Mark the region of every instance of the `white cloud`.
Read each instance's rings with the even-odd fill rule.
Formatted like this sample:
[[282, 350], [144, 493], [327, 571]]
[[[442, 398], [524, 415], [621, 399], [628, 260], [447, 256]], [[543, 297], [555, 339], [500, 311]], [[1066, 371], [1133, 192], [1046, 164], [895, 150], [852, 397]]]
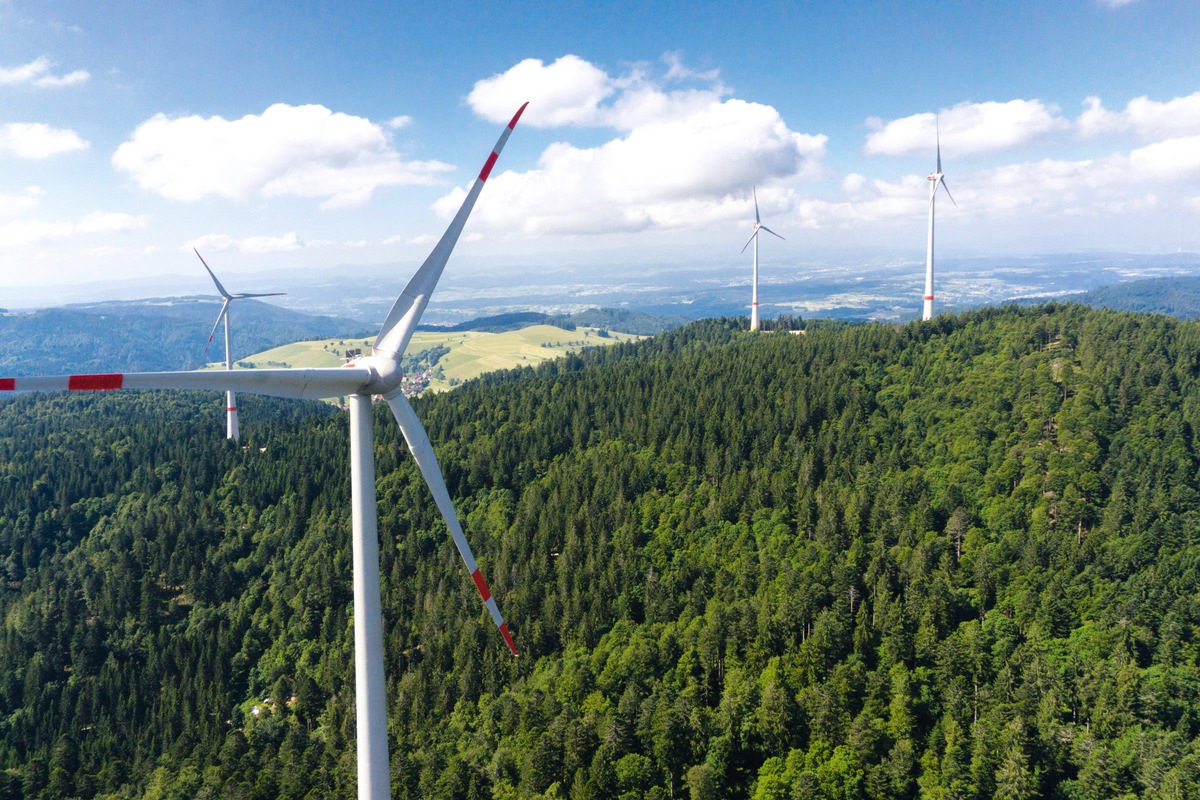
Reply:
[[1069, 127], [1070, 123], [1060, 115], [1058, 108], [1038, 100], [1015, 99], [1007, 102], [962, 103], [939, 113], [922, 113], [884, 123], [879, 119], [868, 120], [868, 124], [879, 129], [868, 135], [864, 151], [867, 155], [925, 155], [932, 151], [940, 128], [940, 138], [944, 151], [957, 155], [991, 152], [1013, 148], [1027, 143], [1042, 135]]
[[423, 234], [415, 237], [408, 237], [400, 235], [395, 235], [387, 237], [381, 240], [379, 244], [388, 245], [404, 244], [419, 245], [430, 245], [434, 244], [438, 241], [438, 237], [430, 234]]
[[296, 232], [291, 232], [277, 237], [260, 236], [237, 239], [226, 234], [208, 234], [186, 242], [180, 250], [188, 252], [194, 249], [203, 252], [236, 252], [254, 254], [295, 251], [303, 247]]
[[1195, 136], [1172, 138], [1134, 150], [1130, 154], [1131, 178], [1140, 181], [1149, 177], [1165, 182], [1181, 181], [1200, 178], [1200, 135]]
[[76, 231], [88, 233], [122, 232], [146, 228], [149, 220], [149, 215], [131, 215], [126, 213], [112, 212], [92, 212], [80, 219], [76, 226]]
[[1085, 99], [1085, 109], [1078, 121], [1080, 133], [1089, 138], [1103, 133], [1131, 131], [1144, 140], [1152, 140], [1200, 133], [1200, 91], [1187, 96], [1178, 97], [1165, 102], [1155, 101], [1143, 96], [1131, 100], [1123, 111], [1112, 111], [1105, 108], [1099, 98], [1094, 96]]
[[40, 187], [32, 186], [26, 188], [21, 194], [17, 195], [0, 194], [0, 216], [12, 216], [30, 210], [38, 204], [45, 193]]
[[1136, 0], [1098, 0], [1099, 4], [1106, 7], [1116, 9], [1132, 4]]
[[292, 106], [276, 103], [259, 115], [249, 115], [236, 120], [194, 116], [169, 118], [161, 113], [140, 125], [112, 156], [113, 167], [129, 173], [141, 187], [173, 200], [193, 201], [212, 195], [240, 201], [276, 197], [325, 198], [320, 206], [325, 209], [357, 207], [369, 201], [375, 189], [385, 186], [434, 183], [440, 174], [453, 168], [437, 161], [406, 161], [395, 151], [382, 127], [364, 118], [333, 112], [320, 105]]
[[[92, 212], [75, 221], [16, 220], [0, 226], [0, 248], [16, 248], [31, 247], [49, 241], [70, 239], [77, 236], [121, 232], [144, 228], [150, 219], [148, 215], [132, 215], [116, 212]], [[35, 190], [36, 195], [40, 197], [40, 190]]]
[[57, 129], [42, 123], [8, 123], [0, 127], [0, 154], [6, 154], [25, 159], [41, 159], [64, 153], [88, 149], [90, 144], [73, 131], [68, 129]]
[[467, 98], [467, 102], [478, 115], [492, 122], [508, 123], [516, 109], [526, 102], [531, 103], [528, 112], [523, 118], [523, 124], [535, 127], [553, 127], [597, 124], [601, 116], [600, 104], [616, 91], [615, 83], [603, 70], [574, 55], [565, 55], [548, 66], [538, 59], [525, 59], [505, 72], [477, 82]]
[[[564, 56], [549, 66], [530, 58], [501, 75], [477, 83], [468, 100], [477, 113], [490, 120], [507, 122], [521, 101], [531, 100], [523, 120], [542, 127], [591, 125], [615, 129], [620, 135], [596, 147], [581, 147], [562, 141], [547, 146], [533, 171], [494, 173], [472, 221], [473, 228], [534, 235], [630, 232], [653, 228], [692, 228], [713, 220], [729, 220], [743, 213], [750, 187], [787, 179], [808, 179], [820, 175], [827, 137], [792, 132], [773, 107], [728, 97], [713, 72], [699, 76], [683, 67], [675, 56], [666, 58], [667, 75], [656, 80], [643, 65], [615, 78], [576, 56]], [[444, 218], [454, 214], [466, 192], [460, 188], [440, 199], [434, 207]], [[667, 90], [665, 82], [700, 78], [704, 84]]]
[[0, 86], [14, 86], [27, 85], [39, 88], [58, 88], [82, 84], [90, 79], [90, 73], [85, 70], [76, 70], [64, 75], [52, 75], [49, 71], [53, 64], [47, 57], [43, 56], [27, 64], [10, 68], [0, 68]]
[[0, 226], [0, 248], [14, 248], [29, 247], [50, 239], [59, 239], [69, 237], [73, 231], [72, 223], [65, 222], [47, 222], [39, 220], [28, 220], [24, 221], [13, 221]]

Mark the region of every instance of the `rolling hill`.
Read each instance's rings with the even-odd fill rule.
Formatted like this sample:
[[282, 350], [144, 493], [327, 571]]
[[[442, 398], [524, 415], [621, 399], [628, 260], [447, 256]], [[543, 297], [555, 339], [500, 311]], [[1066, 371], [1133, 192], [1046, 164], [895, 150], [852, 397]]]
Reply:
[[[570, 331], [558, 326], [541, 324], [497, 333], [472, 330], [444, 331], [417, 330], [409, 346], [407, 372], [427, 370], [431, 373], [426, 384], [432, 391], [443, 391], [487, 372], [524, 367], [534, 367], [546, 361], [585, 349], [638, 340], [636, 335], [584, 328]], [[296, 342], [248, 356], [237, 363], [244, 367], [325, 367], [341, 365], [346, 349], [357, 348], [368, 354], [374, 337], [360, 339], [330, 339]]]
[[[221, 305], [218, 299], [193, 297], [87, 304], [0, 314], [0, 372], [11, 375], [50, 374], [57, 372], [113, 372], [193, 369], [202, 366], [205, 346]], [[291, 341], [337, 335], [365, 335], [371, 327], [360, 322], [332, 317], [312, 316], [254, 300], [242, 300], [232, 310], [234, 352], [252, 352]], [[219, 332], [210, 354], [221, 354], [222, 345]]]

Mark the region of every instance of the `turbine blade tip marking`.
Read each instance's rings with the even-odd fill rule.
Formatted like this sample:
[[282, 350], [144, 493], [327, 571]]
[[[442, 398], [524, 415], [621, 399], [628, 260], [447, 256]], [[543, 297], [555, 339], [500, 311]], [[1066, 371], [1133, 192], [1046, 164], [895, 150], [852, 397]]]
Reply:
[[514, 657], [520, 656], [519, 655], [513, 639], [508, 629], [507, 623], [502, 623], [497, 627]]
[[928, 295], [924, 297], [925, 302], [926, 301], [931, 301], [935, 300], [933, 295]]
[[518, 121], [529, 103], [526, 100], [516, 112], [507, 126], [510, 130], [514, 129]]
[[482, 599], [485, 603], [491, 598], [490, 589], [485, 579], [482, 575], [481, 570], [477, 568], [471, 575], [472, 578]]
[[93, 375], [73, 375], [68, 378], [68, 390], [74, 391], [114, 390], [122, 388], [123, 380], [123, 374], [95, 374]]
[[15, 391], [15, 379], [11, 378], [0, 379], [0, 391]]

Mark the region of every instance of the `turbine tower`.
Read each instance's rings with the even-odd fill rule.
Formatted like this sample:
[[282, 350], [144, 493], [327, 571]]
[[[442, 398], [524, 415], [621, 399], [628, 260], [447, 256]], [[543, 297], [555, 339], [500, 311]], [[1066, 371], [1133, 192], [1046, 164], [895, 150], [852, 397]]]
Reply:
[[751, 237], [743, 247], [741, 251], [742, 254], [752, 241], [754, 245], [753, 254], [752, 294], [750, 330], [755, 331], [759, 330], [758, 275], [758, 238], [760, 231], [765, 231], [781, 239], [785, 238], [760, 223], [761, 221], [756, 196], [756, 189], [752, 189], [755, 208], [755, 221]]
[[372, 395], [381, 395], [387, 403], [445, 521], [459, 553], [493, 621], [511, 652], [517, 654], [512, 638], [465, 539], [428, 436], [402, 392], [401, 358], [494, 164], [527, 104], [513, 115], [442, 238], [396, 300], [377, 337], [372, 355], [357, 358], [341, 368], [275, 369], [108, 374], [0, 378], [0, 391], [31, 391], [149, 389], [235, 390], [272, 396], [314, 399], [343, 396], [349, 397], [355, 651], [358, 790], [359, 800], [387, 800], [391, 795], [387, 737], [377, 515], [373, 453]]
[[930, 183], [930, 194], [928, 230], [928, 243], [923, 312], [922, 320], [931, 320], [934, 314], [934, 249], [935, 207], [936, 193], [939, 186], [944, 189], [947, 195], [956, 206], [955, 202], [944, 180], [940, 155], [940, 130], [935, 129], [937, 140], [936, 169], [926, 178]]
[[[285, 295], [285, 292], [231, 294], [225, 289], [197, 250], [192, 248], [212, 279], [219, 293], [223, 299], [223, 303], [204, 350], [206, 354], [211, 344], [218, 326], [224, 321], [225, 370], [233, 370], [229, 318], [229, 307], [231, 302], [236, 299], [254, 298]], [[239, 437], [239, 430], [235, 391], [226, 390], [227, 405], [227, 439], [236, 441]]]

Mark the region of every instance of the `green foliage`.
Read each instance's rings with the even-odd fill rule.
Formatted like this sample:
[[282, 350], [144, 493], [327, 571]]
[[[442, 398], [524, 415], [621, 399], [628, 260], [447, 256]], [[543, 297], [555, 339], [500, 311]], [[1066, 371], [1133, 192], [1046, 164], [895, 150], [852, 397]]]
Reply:
[[[523, 653], [511, 660], [482, 609], [386, 409], [377, 408], [377, 453], [393, 796], [403, 798], [610, 798], [1191, 797], [1200, 778], [1200, 504], [1200, 326], [1161, 318], [1052, 305], [987, 310], [905, 326], [808, 326], [807, 335], [743, 335], [736, 320], [708, 320], [657, 337], [484, 378], [417, 401], [474, 548]], [[330, 408], [245, 398], [255, 420], [241, 446], [223, 441], [219, 398], [180, 393], [18, 397], [0, 403], [0, 796], [214, 797], [287, 798], [353, 796], [355, 770], [346, 422]]]

